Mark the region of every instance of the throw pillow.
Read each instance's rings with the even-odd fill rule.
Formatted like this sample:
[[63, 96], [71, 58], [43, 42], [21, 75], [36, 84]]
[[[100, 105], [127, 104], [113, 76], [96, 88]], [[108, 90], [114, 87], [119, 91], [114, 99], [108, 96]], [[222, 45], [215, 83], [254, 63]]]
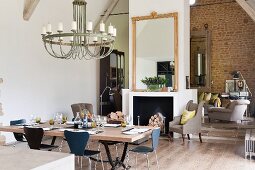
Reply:
[[195, 110], [193, 111], [188, 111], [185, 109], [182, 114], [181, 119], [181, 120], [180, 124], [183, 125], [189, 120], [195, 116], [196, 111]]
[[204, 99], [205, 93], [203, 91], [199, 96], [199, 102], [203, 101]]
[[220, 107], [221, 106], [221, 102], [220, 98], [216, 98], [215, 101], [215, 107]]
[[209, 104], [210, 104], [214, 105], [215, 101], [218, 97], [219, 94], [217, 92], [216, 94], [212, 94], [210, 99]]
[[204, 101], [209, 102], [211, 98], [211, 93], [205, 93], [204, 100]]

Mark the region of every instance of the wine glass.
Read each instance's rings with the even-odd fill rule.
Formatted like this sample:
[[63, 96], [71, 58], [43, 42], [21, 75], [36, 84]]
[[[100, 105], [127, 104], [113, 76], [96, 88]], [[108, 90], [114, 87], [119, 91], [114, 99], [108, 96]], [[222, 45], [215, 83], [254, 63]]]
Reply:
[[55, 117], [55, 121], [60, 125], [62, 122], [62, 117], [63, 117], [62, 113], [56, 113]]
[[126, 118], [127, 125], [131, 125], [130, 124], [132, 120], [132, 117], [129, 113], [128, 116], [127, 114], [125, 118]]
[[96, 119], [97, 126], [98, 128], [96, 129], [100, 130], [101, 122], [101, 116], [99, 114]]
[[31, 126], [33, 126], [35, 122], [35, 116], [36, 115], [32, 114], [30, 116], [30, 122]]
[[103, 116], [101, 120], [102, 128], [104, 128], [104, 127], [107, 122], [107, 117], [105, 116]]

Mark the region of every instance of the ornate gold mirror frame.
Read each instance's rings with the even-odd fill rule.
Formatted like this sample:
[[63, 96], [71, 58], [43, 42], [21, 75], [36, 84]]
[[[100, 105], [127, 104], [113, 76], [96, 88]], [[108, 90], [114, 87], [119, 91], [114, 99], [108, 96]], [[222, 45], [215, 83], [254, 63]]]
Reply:
[[173, 13], [159, 14], [155, 11], [151, 13], [151, 15], [146, 16], [142, 16], [132, 17], [132, 49], [133, 47], [132, 52], [133, 57], [132, 64], [132, 90], [135, 91], [139, 91], [142, 89], [137, 89], [136, 86], [136, 52], [137, 54], [136, 45], [137, 47], [136, 40], [136, 31], [137, 27], [136, 24], [138, 21], [147, 20], [151, 20], [165, 18], [173, 18], [174, 20], [174, 68], [175, 72], [174, 77], [173, 91], [178, 91], [178, 13], [176, 12]]

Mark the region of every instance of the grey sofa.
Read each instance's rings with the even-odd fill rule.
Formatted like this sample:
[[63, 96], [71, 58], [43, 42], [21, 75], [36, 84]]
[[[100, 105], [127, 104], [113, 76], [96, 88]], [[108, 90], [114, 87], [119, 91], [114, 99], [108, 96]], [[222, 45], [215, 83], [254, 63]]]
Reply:
[[[196, 110], [196, 114], [192, 119], [188, 120], [188, 122], [183, 125], [180, 124], [181, 116], [174, 117], [174, 120], [170, 122], [169, 123], [169, 130], [170, 132], [174, 132], [182, 134], [183, 142], [184, 142], [185, 135], [187, 134], [189, 141], [190, 139], [190, 138], [189, 134], [193, 134], [198, 133], [199, 135], [200, 141], [202, 144], [201, 132], [201, 128], [202, 120], [201, 122], [202, 114], [202, 110], [204, 103], [204, 101], [203, 101], [198, 104], [193, 103], [193, 100], [191, 100], [187, 103], [186, 108], [186, 110], [191, 111]], [[171, 140], [172, 140], [171, 135], [169, 135]]]
[[247, 105], [251, 104], [249, 100], [240, 99], [242, 100], [237, 100], [231, 101], [231, 102], [226, 108], [222, 107], [218, 108], [214, 107], [208, 109], [208, 112], [209, 122], [213, 120], [220, 120], [231, 121], [235, 121], [242, 120], [243, 118], [243, 116], [247, 108]]

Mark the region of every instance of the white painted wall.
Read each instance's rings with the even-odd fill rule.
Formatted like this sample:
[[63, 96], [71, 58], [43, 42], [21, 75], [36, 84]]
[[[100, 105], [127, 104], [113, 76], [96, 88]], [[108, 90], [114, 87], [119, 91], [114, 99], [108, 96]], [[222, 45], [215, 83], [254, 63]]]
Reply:
[[[0, 11], [0, 46], [1, 50], [0, 57], [0, 78], [2, 77], [4, 82], [1, 86], [1, 101], [3, 105], [4, 116], [1, 117], [1, 122], [8, 125], [10, 120], [21, 118], [29, 119], [31, 113], [42, 117], [45, 120], [51, 118], [55, 112], [67, 113], [70, 119], [72, 116], [70, 105], [77, 102], [87, 102], [93, 104], [95, 112], [97, 111], [98, 90], [97, 75], [98, 71], [95, 60], [87, 61], [62, 60], [51, 57], [45, 50], [42, 43], [40, 34], [42, 25], [51, 22], [53, 24], [53, 31], [56, 31], [57, 23], [60, 21], [64, 22], [65, 30], [70, 29], [70, 25], [72, 20], [72, 1], [68, 0], [41, 0], [29, 22], [23, 21], [22, 17], [23, 9], [23, 0], [1, 0]], [[87, 19], [95, 21], [110, 1], [106, 0], [87, 0]], [[10, 135], [8, 135], [7, 141], [11, 140]]]
[[117, 35], [115, 43], [115, 49], [116, 49], [125, 53], [125, 88], [128, 88], [129, 84], [129, 41], [129, 25], [128, 19], [129, 21], [129, 15], [127, 14], [129, 9], [129, 5], [128, 0], [119, 0], [119, 1], [112, 13], [113, 14], [118, 14], [122, 13], [122, 15], [110, 15], [110, 16], [106, 23], [107, 25], [111, 23], [117, 28]]
[[131, 88], [132, 82], [132, 27], [132, 22], [131, 18], [135, 16], [139, 16], [150, 15], [151, 12], [155, 11], [159, 13], [160, 13], [178, 12], [178, 16], [179, 24], [178, 23], [179, 30], [178, 28], [179, 34], [178, 36], [179, 40], [179, 70], [178, 68], [179, 74], [179, 89], [180, 91], [185, 89], [185, 77], [190, 75], [189, 74], [190, 67], [189, 64], [189, 42], [190, 32], [189, 28], [190, 28], [189, 22], [190, 16], [190, 12], [189, 1], [185, 0], [148, 0], [129, 0], [129, 18], [130, 16], [129, 23], [129, 45], [130, 61], [129, 63], [130, 73], [129, 84]]

